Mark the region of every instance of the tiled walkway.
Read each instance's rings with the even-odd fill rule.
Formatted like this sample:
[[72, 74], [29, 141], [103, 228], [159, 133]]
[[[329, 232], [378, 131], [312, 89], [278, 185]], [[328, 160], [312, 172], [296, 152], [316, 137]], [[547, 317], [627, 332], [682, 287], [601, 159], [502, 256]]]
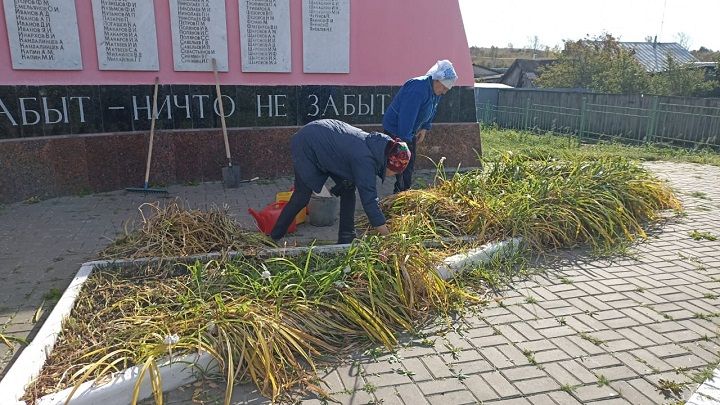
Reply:
[[[670, 222], [624, 257], [611, 261], [597, 260], [572, 261], [548, 270], [547, 275], [515, 284], [500, 303], [492, 303], [455, 332], [407, 342], [394, 353], [363, 357], [321, 374], [339, 403], [428, 404], [565, 404], [582, 403], [605, 404], [664, 404], [687, 400], [698, 385], [692, 378], [718, 360], [720, 347], [720, 240], [692, 239], [691, 232], [720, 236], [720, 168], [693, 164], [651, 163], [646, 166], [661, 177], [668, 179], [685, 204], [687, 216]], [[0, 210], [0, 326], [6, 332], [23, 338], [35, 329], [32, 319], [43, 298], [55, 288], [62, 290], [83, 262], [87, 260], [121, 229], [122, 221], [132, 215], [144, 196], [115, 192], [102, 195], [49, 200], [34, 204], [15, 204]], [[271, 201], [276, 192], [288, 188], [288, 179], [268, 184], [247, 184], [240, 189], [224, 192], [219, 184], [170, 188], [172, 195], [181, 197], [194, 207], [225, 202], [243, 223], [251, 224], [246, 207], [259, 208]], [[221, 390], [207, 384], [170, 392], [165, 401], [173, 404], [192, 403], [192, 398], [222, 401]], [[301, 226], [298, 239], [335, 240], [335, 228], [316, 228]], [[265, 403], [248, 384], [235, 389], [235, 403]], [[14, 355], [4, 347], [0, 349], [0, 367], [5, 367]], [[720, 404], [720, 400], [704, 399], [696, 403]], [[313, 398], [302, 403], [321, 403]]]

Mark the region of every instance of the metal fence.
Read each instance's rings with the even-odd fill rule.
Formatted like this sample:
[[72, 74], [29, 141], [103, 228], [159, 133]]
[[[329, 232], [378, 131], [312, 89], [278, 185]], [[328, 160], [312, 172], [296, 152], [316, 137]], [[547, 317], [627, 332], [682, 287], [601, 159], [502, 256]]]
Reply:
[[603, 94], [521, 89], [492, 89], [496, 93], [481, 97], [482, 102], [476, 104], [478, 121], [505, 128], [573, 135], [584, 141], [599, 140], [609, 140], [635, 144], [649, 143], [690, 148], [708, 148], [720, 150], [720, 98], [701, 98]]

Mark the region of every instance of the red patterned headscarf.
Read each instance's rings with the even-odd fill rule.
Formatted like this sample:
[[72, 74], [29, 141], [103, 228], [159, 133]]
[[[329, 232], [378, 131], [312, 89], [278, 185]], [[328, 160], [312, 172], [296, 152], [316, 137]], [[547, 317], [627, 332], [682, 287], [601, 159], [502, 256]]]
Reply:
[[391, 143], [390, 149], [387, 160], [387, 168], [396, 173], [402, 173], [408, 165], [411, 157], [411, 153], [406, 143], [401, 141], [396, 137]]

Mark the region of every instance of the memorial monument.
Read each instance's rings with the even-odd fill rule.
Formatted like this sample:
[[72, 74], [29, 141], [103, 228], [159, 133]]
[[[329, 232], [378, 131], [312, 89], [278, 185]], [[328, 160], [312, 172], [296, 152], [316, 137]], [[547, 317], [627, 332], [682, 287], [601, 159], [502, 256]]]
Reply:
[[[458, 1], [406, 0], [53, 0], [3, 0], [0, 9], [0, 172], [0, 203], [80, 193], [115, 190], [138, 184], [143, 175], [152, 115], [153, 82], [159, 77], [154, 151], [151, 180], [155, 185], [219, 180], [225, 157], [219, 114], [224, 111], [234, 163], [240, 166], [244, 176], [270, 178], [291, 174], [288, 139], [303, 124], [319, 118], [336, 118], [370, 130], [379, 130], [385, 108], [406, 79], [422, 75], [439, 59], [452, 59], [461, 80], [442, 100], [431, 136], [418, 153], [435, 158], [447, 156], [446, 165], [476, 165], [474, 149], [479, 149], [479, 136], [475, 118], [472, 68]], [[214, 89], [213, 59], [217, 62], [222, 94], [219, 100]], [[429, 160], [420, 158], [419, 167], [429, 167]]]

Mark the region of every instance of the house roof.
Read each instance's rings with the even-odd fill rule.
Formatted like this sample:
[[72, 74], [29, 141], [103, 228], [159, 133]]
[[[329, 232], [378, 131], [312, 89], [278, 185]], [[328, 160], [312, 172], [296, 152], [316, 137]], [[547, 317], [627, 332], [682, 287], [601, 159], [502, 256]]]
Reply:
[[532, 83], [537, 77], [538, 69], [556, 61], [553, 59], [516, 59], [507, 71], [505, 72], [499, 82], [514, 87], [533, 87]]
[[647, 71], [652, 73], [664, 71], [668, 69], [667, 60], [667, 55], [671, 56], [677, 63], [694, 63], [698, 60], [686, 49], [677, 43], [663, 43], [641, 42], [620, 42], [619, 45], [634, 52], [634, 56], [638, 61]]

